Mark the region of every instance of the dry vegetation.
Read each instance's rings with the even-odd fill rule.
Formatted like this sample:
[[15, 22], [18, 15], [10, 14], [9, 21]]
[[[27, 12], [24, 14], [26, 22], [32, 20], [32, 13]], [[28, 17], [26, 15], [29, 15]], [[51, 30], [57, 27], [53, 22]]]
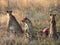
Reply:
[[[57, 16], [56, 16], [56, 22], [57, 22], [57, 31], [60, 32], [60, 20], [59, 19], [60, 19], [60, 0], [37, 0], [37, 1], [36, 0], [15, 0], [13, 1], [13, 0], [0, 0], [0, 45], [9, 45], [10, 44], [10, 45], [23, 45], [21, 44], [22, 42], [25, 43], [25, 42], [28, 42], [25, 45], [59, 45], [60, 44], [60, 38], [57, 41], [55, 41], [54, 40], [51, 42], [51, 41], [49, 41], [49, 39], [47, 38], [42, 41], [38, 41], [37, 38], [35, 34], [37, 31], [42, 30], [44, 27], [49, 26], [49, 14], [50, 12], [49, 12], [50, 10], [54, 10], [55, 11], [56, 10], [57, 13]], [[6, 13], [6, 10], [12, 10], [13, 11], [13, 14], [16, 18], [18, 22], [21, 23], [21, 21], [23, 18], [27, 16], [32, 22], [33, 23], [34, 29], [33, 30], [34, 30], [34, 36], [35, 36], [34, 40], [33, 40], [29, 42], [29, 40], [28, 39], [24, 40], [25, 39], [24, 37], [22, 38], [18, 36], [15, 36], [14, 33], [11, 32], [9, 33], [6, 31], [7, 25], [8, 24], [8, 19], [5, 13]], [[26, 41], [27, 40], [27, 41]], [[24, 41], [24, 42], [23, 42]]]

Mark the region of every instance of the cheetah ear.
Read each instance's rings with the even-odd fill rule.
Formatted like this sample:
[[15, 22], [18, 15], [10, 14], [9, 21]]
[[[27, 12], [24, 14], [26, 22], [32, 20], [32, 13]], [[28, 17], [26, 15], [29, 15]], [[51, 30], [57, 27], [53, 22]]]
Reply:
[[7, 11], [6, 11], [7, 13], [9, 12]]
[[52, 14], [49, 15], [52, 16]]
[[12, 13], [12, 11], [8, 11], [7, 9], [7, 13]]
[[56, 16], [56, 14], [50, 14], [51, 17], [53, 15]]
[[29, 18], [25, 17], [24, 20], [27, 20]]

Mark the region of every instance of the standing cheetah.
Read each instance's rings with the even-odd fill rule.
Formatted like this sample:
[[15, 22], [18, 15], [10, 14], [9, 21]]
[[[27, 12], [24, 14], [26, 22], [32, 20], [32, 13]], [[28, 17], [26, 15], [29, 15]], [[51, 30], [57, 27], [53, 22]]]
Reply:
[[8, 27], [7, 31], [10, 31], [11, 30], [15, 33], [23, 33], [22, 29], [19, 23], [17, 22], [16, 18], [12, 15], [12, 11], [7, 11], [7, 15], [11, 16], [10, 17]]

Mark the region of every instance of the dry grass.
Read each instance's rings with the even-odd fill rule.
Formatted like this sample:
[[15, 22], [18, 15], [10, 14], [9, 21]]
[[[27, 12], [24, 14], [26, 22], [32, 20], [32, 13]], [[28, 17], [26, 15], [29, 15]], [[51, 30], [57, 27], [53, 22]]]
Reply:
[[[8, 32], [4, 30], [0, 30], [0, 45], [59, 45], [60, 43], [60, 37], [59, 39], [55, 41], [56, 40], [52, 40], [48, 38], [47, 38], [40, 40], [40, 41], [35, 39], [30, 41], [26, 38], [22, 36], [22, 38], [20, 34], [20, 36], [16, 35], [13, 34], [15, 33], [10, 32], [9, 34]], [[42, 38], [43, 38], [43, 37], [42, 36]]]
[[15, 34], [11, 32], [7, 32], [6, 30], [0, 30], [0, 45], [17, 45], [17, 43], [24, 44], [29, 42], [28, 38], [25, 38], [22, 33], [22, 36], [21, 34], [19, 35], [15, 35]]

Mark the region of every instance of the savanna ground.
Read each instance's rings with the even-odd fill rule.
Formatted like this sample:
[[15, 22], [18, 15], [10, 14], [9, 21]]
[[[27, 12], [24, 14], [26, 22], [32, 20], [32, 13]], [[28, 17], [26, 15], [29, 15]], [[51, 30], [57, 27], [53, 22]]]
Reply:
[[[41, 30], [45, 27], [49, 26], [49, 14], [50, 12], [48, 11], [53, 10], [52, 13], [54, 10], [57, 15], [56, 16], [56, 26], [57, 32], [60, 32], [60, 1], [58, 0], [50, 0], [52, 1], [48, 0], [49, 1], [45, 0], [40, 0], [34, 1], [36, 0], [31, 1], [25, 0], [15, 0], [13, 3], [13, 0], [9, 0], [9, 2], [8, 4], [8, 0], [0, 0], [0, 45], [23, 45], [24, 42], [24, 45], [60, 45], [60, 35], [58, 40], [52, 40], [48, 38], [47, 39], [44, 35], [42, 38], [43, 39], [39, 41], [37, 37], [37, 32]], [[29, 39], [22, 36], [23, 37], [21, 37], [17, 35], [16, 37], [15, 34], [11, 32], [7, 32], [6, 30], [7, 28], [8, 18], [6, 18], [6, 14], [5, 16], [6, 10], [13, 10], [13, 14], [16, 18], [19, 23], [21, 23], [21, 20], [25, 17], [27, 16], [31, 21], [33, 25], [33, 32], [34, 38], [30, 40], [27, 40]]]

